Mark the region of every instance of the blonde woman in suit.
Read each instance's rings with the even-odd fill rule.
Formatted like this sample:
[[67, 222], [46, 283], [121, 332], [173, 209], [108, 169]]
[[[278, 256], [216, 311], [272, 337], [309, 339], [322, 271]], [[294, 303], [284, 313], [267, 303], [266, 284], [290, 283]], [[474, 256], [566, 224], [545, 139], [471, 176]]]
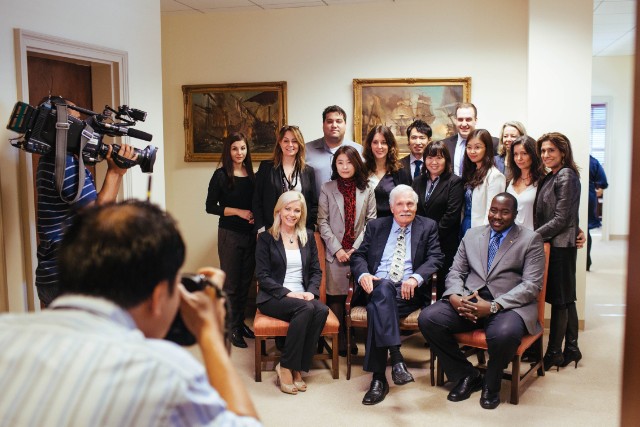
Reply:
[[[376, 203], [374, 191], [368, 184], [366, 168], [357, 150], [349, 146], [341, 146], [334, 155], [331, 167], [332, 171], [331, 181], [322, 184], [318, 208], [318, 227], [326, 247], [327, 303], [340, 321], [339, 338], [339, 354], [346, 357], [346, 335], [344, 315], [344, 307], [348, 290], [348, 281], [347, 276], [351, 254], [359, 247], [364, 235], [365, 226], [368, 221], [376, 218]], [[357, 348], [354, 342], [351, 352], [357, 355]]]
[[461, 238], [466, 232], [470, 228], [488, 224], [488, 212], [492, 201], [495, 196], [505, 190], [506, 184], [505, 176], [495, 167], [492, 137], [486, 129], [474, 129], [468, 137], [463, 165], [463, 178], [465, 189], [465, 206], [463, 210], [464, 214], [461, 229]]

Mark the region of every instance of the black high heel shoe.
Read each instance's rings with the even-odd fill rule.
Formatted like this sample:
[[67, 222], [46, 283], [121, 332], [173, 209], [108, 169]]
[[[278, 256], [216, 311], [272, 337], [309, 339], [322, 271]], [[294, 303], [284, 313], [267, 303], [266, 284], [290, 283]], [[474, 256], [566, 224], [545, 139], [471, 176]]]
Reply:
[[548, 351], [543, 358], [543, 362], [544, 370], [547, 371], [557, 365], [557, 372], [562, 365], [563, 367], [564, 359], [562, 352], [557, 352], [549, 353]]
[[582, 359], [582, 355], [579, 349], [575, 348], [577, 349], [565, 349], [563, 353], [563, 361], [561, 365], [561, 367], [565, 367], [572, 363], [573, 362], [575, 362], [575, 368], [573, 369], [577, 369], [578, 362]]

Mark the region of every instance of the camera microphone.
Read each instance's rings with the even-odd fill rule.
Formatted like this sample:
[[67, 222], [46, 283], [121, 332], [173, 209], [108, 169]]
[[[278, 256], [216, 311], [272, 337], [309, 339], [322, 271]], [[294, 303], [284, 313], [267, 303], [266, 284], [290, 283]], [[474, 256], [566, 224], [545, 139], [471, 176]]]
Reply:
[[105, 129], [107, 134], [114, 136], [129, 136], [133, 138], [140, 139], [146, 141], [151, 141], [153, 136], [150, 134], [140, 130], [133, 128], [106, 123], [97, 124]]

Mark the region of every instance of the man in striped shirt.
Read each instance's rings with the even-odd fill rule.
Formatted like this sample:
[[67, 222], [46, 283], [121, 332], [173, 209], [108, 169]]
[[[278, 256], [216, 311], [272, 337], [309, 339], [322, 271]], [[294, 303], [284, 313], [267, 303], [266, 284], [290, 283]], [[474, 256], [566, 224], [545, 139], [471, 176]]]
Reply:
[[[260, 425], [252, 402], [225, 349], [220, 324], [224, 311], [221, 300], [214, 301], [203, 292], [188, 293], [179, 282], [179, 271], [185, 258], [185, 245], [173, 219], [157, 207], [140, 201], [129, 201], [124, 203], [93, 207], [83, 210], [65, 232], [59, 251], [60, 280], [62, 295], [47, 309], [37, 314], [0, 315], [0, 387], [3, 397], [0, 401], [0, 426], [89, 426], [145, 426]], [[166, 335], [179, 307], [185, 324], [197, 339], [204, 362], [204, 367], [178, 345], [162, 339]]]
[[[85, 178], [79, 190], [79, 162], [75, 155], [67, 153], [63, 185], [60, 193], [56, 188], [55, 165], [55, 149], [40, 157], [36, 174], [38, 247], [37, 252], [38, 263], [35, 282], [41, 303], [47, 307], [59, 293], [57, 262], [57, 252], [64, 230], [73, 219], [78, 210], [93, 203], [103, 204], [116, 201], [122, 178], [127, 169], [119, 168], [111, 158], [111, 146], [106, 156], [108, 168], [101, 190], [97, 193], [94, 178], [85, 167]], [[128, 159], [135, 159], [136, 155], [131, 145], [122, 144], [118, 155]], [[57, 104], [75, 105], [72, 102], [58, 96], [53, 96], [42, 101]], [[68, 108], [68, 114], [77, 118], [81, 117], [77, 111]], [[76, 192], [80, 192], [80, 196], [75, 200]]]

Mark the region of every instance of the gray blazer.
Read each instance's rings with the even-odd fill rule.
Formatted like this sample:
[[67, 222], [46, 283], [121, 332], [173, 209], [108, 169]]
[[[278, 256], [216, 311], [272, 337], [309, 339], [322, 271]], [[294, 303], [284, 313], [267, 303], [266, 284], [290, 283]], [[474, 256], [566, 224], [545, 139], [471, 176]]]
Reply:
[[[318, 207], [318, 228], [326, 247], [326, 259], [333, 263], [335, 253], [342, 248], [342, 240], [344, 236], [345, 228], [344, 198], [338, 189], [337, 181], [333, 180], [323, 184], [321, 190]], [[356, 208], [354, 228], [356, 239], [353, 246], [356, 250], [360, 245], [364, 236], [364, 231], [366, 223], [370, 220], [376, 218], [376, 203], [373, 189], [368, 186], [363, 190], [356, 189]]]
[[523, 320], [530, 334], [534, 334], [542, 330], [542, 326], [537, 322], [537, 297], [542, 287], [545, 262], [543, 243], [541, 236], [535, 232], [514, 224], [502, 243], [492, 263], [491, 269], [487, 272], [488, 248], [491, 232], [490, 226], [479, 226], [468, 230], [459, 247], [445, 283], [446, 288], [443, 297], [454, 294], [465, 295], [472, 293], [486, 285], [496, 301], [505, 309], [513, 309]]
[[553, 247], [575, 247], [575, 244], [579, 226], [579, 207], [581, 186], [578, 176], [572, 169], [565, 167], [555, 174], [549, 173], [538, 186], [538, 190], [534, 204], [534, 228], [542, 237], [545, 242], [549, 241]]

